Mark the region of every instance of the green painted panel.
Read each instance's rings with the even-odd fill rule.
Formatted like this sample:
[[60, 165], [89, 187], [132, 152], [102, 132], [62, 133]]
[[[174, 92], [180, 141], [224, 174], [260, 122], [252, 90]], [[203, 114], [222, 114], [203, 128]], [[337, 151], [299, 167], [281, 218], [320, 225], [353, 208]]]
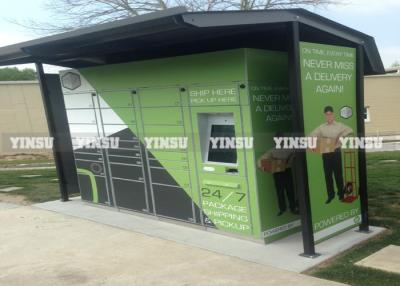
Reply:
[[138, 135], [138, 130], [137, 125], [128, 125], [128, 127], [137, 137]]
[[[256, 163], [254, 151], [254, 147], [252, 148], [245, 148], [245, 158], [247, 169], [248, 184], [249, 192], [249, 204], [251, 207], [250, 209], [253, 228], [253, 235], [260, 238], [261, 234], [260, 208], [265, 207], [264, 205], [259, 205], [259, 190], [257, 184], [257, 178], [254, 174], [256, 173]], [[251, 114], [249, 105], [245, 105], [241, 107], [242, 119], [243, 127], [244, 131], [243, 136], [255, 139], [254, 138], [252, 127]], [[248, 88], [245, 89], [247, 92]]]
[[[196, 161], [195, 156], [195, 149], [193, 135], [191, 116], [189, 107], [186, 106], [182, 108], [185, 133], [188, 139], [187, 155], [186, 155], [189, 168], [190, 168], [189, 173], [191, 181], [192, 199], [197, 206], [201, 209], [200, 196], [200, 189], [198, 184], [197, 169]], [[186, 96], [182, 98], [187, 98]]]
[[183, 123], [182, 116], [181, 107], [158, 107], [156, 108], [143, 108], [142, 111], [143, 121], [145, 125], [182, 125]]
[[118, 107], [132, 107], [133, 103], [131, 91], [112, 91], [108, 92], [102, 92], [99, 94], [101, 97], [106, 103], [106, 105], [101, 102], [100, 103], [100, 107], [102, 108], [113, 107], [111, 108]]
[[155, 158], [156, 157], [158, 160], [163, 161], [187, 161], [188, 159], [188, 155], [187, 157], [186, 151], [175, 152], [162, 150], [152, 150], [151, 152]]
[[191, 187], [189, 171], [184, 171], [172, 169], [168, 169], [169, 174], [178, 182], [178, 184], [188, 192]]
[[116, 124], [114, 117], [115, 116], [108, 116], [112, 113], [114, 114], [116, 113], [123, 122], [124, 124], [128, 124], [131, 125], [136, 124], [136, 122], [135, 113], [133, 108], [115, 108], [113, 109], [101, 109], [102, 117], [103, 124]]
[[110, 65], [80, 69], [81, 73], [90, 83], [94, 87], [99, 91], [109, 90], [136, 89], [142, 87], [171, 86], [186, 86], [190, 84], [199, 83], [228, 82], [245, 80], [244, 57], [244, 49], [229, 50], [166, 58]]
[[168, 125], [164, 126], [158, 126], [146, 125], [148, 126], [144, 126], [144, 132], [146, 137], [179, 137], [184, 136], [184, 127], [182, 126], [172, 126]]
[[140, 105], [143, 107], [170, 106], [180, 106], [181, 102], [180, 97], [180, 93], [179, 88], [175, 87], [170, 88], [146, 88], [140, 89], [139, 93]]
[[102, 126], [107, 137], [114, 134], [120, 131], [125, 128], [129, 128], [136, 136], [138, 131], [137, 125], [133, 125], [131, 124], [126, 126], [120, 125], [114, 125], [106, 124]]
[[169, 170], [173, 169], [187, 171], [189, 170], [189, 167], [187, 162], [179, 161], [175, 161], [159, 160], [159, 161], [163, 167]]
[[203, 180], [203, 185], [210, 186], [221, 187], [228, 188], [239, 189], [241, 187], [239, 183], [228, 182], [224, 181], [208, 180]]

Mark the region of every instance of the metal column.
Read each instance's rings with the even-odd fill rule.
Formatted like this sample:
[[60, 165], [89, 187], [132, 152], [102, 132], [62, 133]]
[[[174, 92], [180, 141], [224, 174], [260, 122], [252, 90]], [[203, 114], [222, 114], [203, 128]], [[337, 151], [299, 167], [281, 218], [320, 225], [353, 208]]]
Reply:
[[[356, 58], [356, 93], [357, 119], [357, 128], [359, 137], [363, 137], [365, 136], [364, 97], [364, 64], [363, 60], [364, 58], [362, 45], [358, 45], [357, 49]], [[359, 232], [370, 232], [369, 228], [368, 205], [367, 182], [366, 157], [365, 149], [359, 147], [358, 152], [359, 180], [359, 190], [361, 209], [361, 223], [359, 227]]]
[[[300, 50], [299, 46], [300, 36], [300, 28], [298, 22], [292, 22], [287, 25], [288, 31], [288, 43], [289, 65], [289, 83], [292, 113], [292, 123], [294, 136], [304, 136], [304, 127], [303, 108], [302, 91], [300, 71]], [[319, 256], [315, 251], [315, 246], [313, 230], [309, 192], [307, 167], [306, 158], [306, 154], [304, 150], [298, 150], [296, 153], [296, 159], [294, 160], [295, 182], [298, 195], [299, 205], [301, 220], [302, 233], [304, 253], [300, 255], [307, 257], [312, 258]]]
[[68, 191], [67, 187], [66, 178], [65, 179], [61, 155], [61, 148], [60, 141], [58, 137], [55, 122], [55, 116], [50, 98], [50, 92], [46, 80], [45, 74], [41, 63], [35, 63], [36, 67], [37, 74], [40, 86], [42, 98], [43, 103], [48, 126], [50, 136], [54, 138], [53, 145], [53, 154], [56, 167], [57, 174], [59, 181], [59, 185], [61, 196], [61, 201], [68, 201], [69, 199]]

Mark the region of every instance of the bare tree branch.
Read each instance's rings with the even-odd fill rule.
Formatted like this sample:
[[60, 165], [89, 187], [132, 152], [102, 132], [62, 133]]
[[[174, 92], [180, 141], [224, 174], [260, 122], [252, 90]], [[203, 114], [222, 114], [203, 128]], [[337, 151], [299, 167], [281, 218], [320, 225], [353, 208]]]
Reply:
[[21, 22], [14, 19], [9, 21], [36, 32], [40, 34], [50, 34], [72, 30], [112, 21], [136, 16], [142, 14], [166, 9], [177, 6], [186, 6], [189, 11], [241, 10], [274, 9], [308, 7], [323, 7], [334, 4], [343, 4], [345, 0], [47, 0], [43, 8], [49, 12], [50, 16], [50, 20], [46, 21], [40, 21], [31, 19]]

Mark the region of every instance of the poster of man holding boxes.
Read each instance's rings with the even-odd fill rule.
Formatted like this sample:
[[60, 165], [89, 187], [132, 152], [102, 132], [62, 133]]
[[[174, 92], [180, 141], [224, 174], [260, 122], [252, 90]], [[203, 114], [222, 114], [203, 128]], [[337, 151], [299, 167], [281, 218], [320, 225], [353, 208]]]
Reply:
[[[287, 208], [286, 197], [289, 204], [289, 208], [292, 214], [299, 214], [298, 205], [296, 201], [291, 168], [294, 155], [294, 150], [288, 149], [278, 149], [275, 147], [270, 149], [262, 155], [261, 155], [257, 161], [258, 168], [264, 172], [272, 173], [273, 177], [278, 201], [279, 211], [278, 216], [280, 216], [286, 212]], [[278, 132], [275, 137], [283, 137], [283, 134]]]
[[343, 201], [344, 197], [344, 191], [345, 187], [343, 179], [342, 162], [341, 145], [340, 138], [345, 137], [353, 133], [353, 129], [342, 123], [335, 121], [334, 111], [332, 106], [326, 106], [323, 111], [324, 113], [326, 122], [322, 124], [312, 131], [309, 136], [312, 137], [317, 137], [317, 148], [312, 150], [313, 152], [317, 152], [322, 154], [323, 165], [328, 199], [327, 197], [326, 204], [328, 204], [334, 199], [335, 195], [333, 181], [333, 177], [334, 175], [337, 190], [337, 194], [340, 201]]

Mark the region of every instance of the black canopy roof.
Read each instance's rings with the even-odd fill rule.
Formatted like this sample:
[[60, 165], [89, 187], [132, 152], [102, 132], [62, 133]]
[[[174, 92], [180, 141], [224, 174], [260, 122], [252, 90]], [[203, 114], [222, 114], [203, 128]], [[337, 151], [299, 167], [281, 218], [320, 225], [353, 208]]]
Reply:
[[365, 74], [377, 74], [384, 73], [384, 68], [373, 37], [352, 29], [303, 9], [240, 11], [189, 12], [182, 6], [162, 11], [143, 15], [64, 33], [0, 48], [0, 66], [37, 62], [62, 66], [76, 68], [179, 55], [243, 47], [285, 50], [287, 45], [287, 23], [300, 22], [300, 40], [305, 41], [329, 44], [344, 45], [352, 47], [362, 45], [364, 49], [364, 60]]

